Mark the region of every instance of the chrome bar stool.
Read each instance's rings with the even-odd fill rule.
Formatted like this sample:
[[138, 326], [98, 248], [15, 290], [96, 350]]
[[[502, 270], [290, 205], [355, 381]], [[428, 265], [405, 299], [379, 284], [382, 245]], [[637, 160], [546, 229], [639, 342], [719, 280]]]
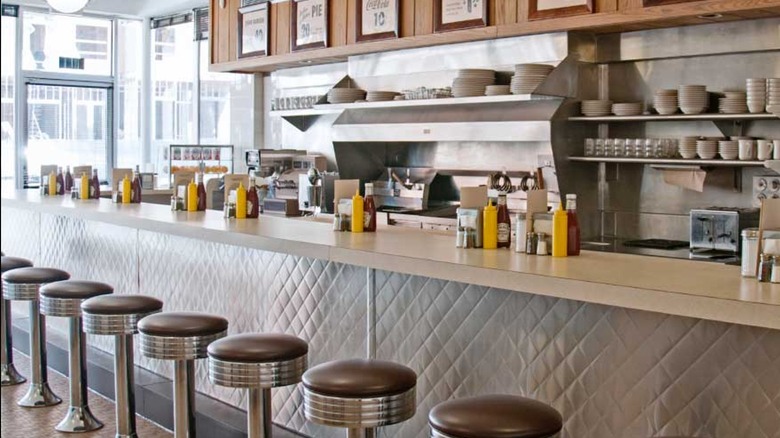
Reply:
[[241, 334], [231, 336], [215, 341], [208, 346], [209, 366], [209, 379], [216, 385], [237, 388], [244, 388], [248, 390], [249, 402], [247, 411], [248, 421], [248, 438], [272, 438], [272, 429], [271, 388], [292, 385], [301, 381], [301, 377], [307, 366], [308, 344], [299, 338], [283, 334]]
[[431, 438], [544, 438], [553, 436], [562, 429], [563, 423], [560, 413], [549, 405], [532, 399], [511, 395], [488, 395], [457, 399], [444, 402], [434, 407], [429, 413], [429, 424], [431, 428]]
[[72, 433], [88, 432], [102, 428], [103, 424], [92, 414], [88, 404], [87, 363], [86, 356], [87, 350], [82, 322], [81, 304], [84, 300], [94, 297], [113, 293], [113, 287], [104, 283], [89, 281], [68, 280], [46, 284], [40, 288], [40, 310], [44, 316], [69, 318], [69, 407], [65, 418], [54, 428], [58, 431]]
[[12, 270], [2, 274], [3, 288], [3, 297], [7, 300], [28, 301], [29, 305], [30, 333], [31, 381], [27, 393], [17, 402], [22, 407], [47, 407], [61, 403], [61, 399], [52, 392], [48, 384], [47, 375], [45, 324], [45, 317], [40, 314], [39, 301], [39, 289], [45, 284], [69, 279], [70, 275], [62, 270], [50, 268], [27, 267]]
[[[14, 367], [13, 360], [12, 323], [11, 306], [9, 301], [4, 298], [0, 302], [2, 306], [0, 310], [0, 316], [2, 316], [2, 325], [0, 325], [0, 341], [2, 345], [0, 352], [0, 385], [5, 386], [16, 385], [27, 381]], [[2, 273], [15, 269], [33, 266], [31, 261], [22, 258], [10, 257], [3, 255], [0, 259]]]
[[327, 426], [347, 428], [347, 438], [376, 438], [376, 427], [400, 423], [414, 416], [416, 408], [416, 375], [414, 371], [404, 366], [392, 362], [377, 360], [354, 359], [328, 362], [309, 369], [303, 376], [305, 417], [312, 422]]
[[116, 418], [117, 427], [116, 438], [137, 438], [135, 416], [136, 418], [134, 383], [133, 335], [138, 333], [137, 322], [144, 317], [161, 311], [163, 306], [162, 301], [152, 297], [140, 295], [103, 295], [86, 300], [81, 305], [85, 332], [94, 335], [114, 336], [114, 363]]
[[207, 357], [207, 348], [210, 343], [225, 336], [228, 326], [228, 321], [221, 317], [202, 313], [188, 312], [165, 312], [144, 317], [138, 323], [142, 354], [149, 358], [175, 361], [174, 366], [173, 396], [174, 402], [174, 434], [176, 438], [192, 438], [196, 437], [195, 413], [194, 360]]

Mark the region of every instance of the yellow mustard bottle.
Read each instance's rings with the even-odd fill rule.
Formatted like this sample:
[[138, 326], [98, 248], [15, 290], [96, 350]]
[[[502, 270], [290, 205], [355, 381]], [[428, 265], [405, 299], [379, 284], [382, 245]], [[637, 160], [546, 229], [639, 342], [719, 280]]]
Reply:
[[238, 187], [236, 191], [236, 219], [245, 219], [247, 214], [247, 191], [241, 182], [240, 182]]
[[193, 179], [187, 186], [187, 212], [193, 212], [197, 211], [197, 204], [198, 200], [197, 191], [197, 186]]
[[54, 171], [53, 171], [49, 174], [48, 181], [48, 194], [49, 196], [53, 196], [57, 194], [56, 175]]
[[487, 205], [483, 210], [483, 249], [496, 249], [498, 240], [498, 218], [497, 209], [493, 204], [491, 199]]
[[89, 189], [90, 181], [86, 173], [82, 173], [81, 175], [80, 184], [80, 199], [84, 200], [89, 199]]
[[351, 230], [354, 233], [362, 233], [364, 230], [364, 201], [357, 190], [355, 195], [352, 199], [352, 207]]
[[567, 239], [568, 237], [568, 220], [567, 213], [563, 206], [563, 202], [561, 202], [558, 209], [554, 213], [553, 218], [552, 241], [552, 257], [566, 257], [568, 253]]
[[131, 182], [127, 174], [122, 181], [122, 196], [121, 200], [123, 204], [131, 204], [131, 194], [132, 190], [131, 186]]

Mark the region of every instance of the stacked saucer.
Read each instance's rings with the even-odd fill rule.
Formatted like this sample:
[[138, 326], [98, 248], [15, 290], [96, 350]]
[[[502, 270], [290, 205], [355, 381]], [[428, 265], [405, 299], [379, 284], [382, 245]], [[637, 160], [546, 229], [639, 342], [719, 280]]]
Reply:
[[630, 116], [641, 115], [643, 112], [643, 102], [633, 102], [631, 103], [614, 103], [612, 106], [612, 113], [617, 116]]
[[373, 102], [390, 101], [394, 100], [398, 93], [390, 91], [368, 91], [366, 97], [366, 102]]
[[678, 150], [683, 159], [691, 159], [696, 158], [697, 154], [697, 145], [698, 137], [683, 137], [679, 142], [678, 146]]
[[512, 94], [531, 94], [544, 80], [555, 67], [545, 64], [519, 64], [515, 66], [515, 74], [511, 80], [511, 90]]
[[510, 95], [510, 85], [488, 85], [485, 90], [485, 95], [489, 96]]
[[767, 104], [767, 80], [763, 78], [751, 78], [746, 80], [747, 94], [747, 105], [750, 113], [762, 113], [765, 111]]
[[748, 112], [748, 109], [746, 97], [746, 93], [741, 91], [724, 91], [725, 97], [719, 99], [719, 112], [725, 114], [743, 114]]
[[486, 86], [495, 84], [495, 71], [491, 70], [475, 69], [464, 69], [458, 71], [458, 77], [455, 78], [452, 85], [452, 93], [454, 97], [464, 97], [485, 96]]
[[581, 111], [584, 116], [592, 117], [607, 116], [611, 114], [612, 106], [612, 102], [607, 100], [583, 100], [581, 103]]
[[653, 103], [658, 114], [665, 115], [670, 115], [676, 113], [678, 109], [678, 91], [675, 89], [662, 89], [656, 91]]
[[739, 154], [739, 150], [738, 141], [734, 140], [720, 140], [718, 143], [718, 153], [722, 159], [731, 160], [737, 159]]
[[699, 114], [705, 111], [708, 106], [708, 95], [705, 85], [682, 85], [678, 87], [678, 100], [680, 108], [684, 114]]
[[776, 114], [780, 113], [780, 78], [768, 78], [767, 81], [767, 111]]
[[366, 97], [366, 91], [361, 89], [353, 88], [333, 88], [328, 93], [328, 102], [332, 104], [338, 104], [353, 103], [359, 100], [364, 100]]
[[696, 141], [696, 152], [699, 158], [706, 159], [713, 159], [718, 153], [718, 140], [702, 139]]

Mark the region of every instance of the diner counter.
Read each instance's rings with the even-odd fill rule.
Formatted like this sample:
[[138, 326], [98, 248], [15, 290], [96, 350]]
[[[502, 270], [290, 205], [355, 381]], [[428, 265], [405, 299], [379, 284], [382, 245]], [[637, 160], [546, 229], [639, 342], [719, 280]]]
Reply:
[[108, 200], [75, 201], [64, 197], [41, 197], [36, 191], [3, 191], [1, 207], [23, 209], [184, 237], [395, 272], [599, 304], [775, 329], [780, 329], [780, 286], [742, 278], [738, 266], [655, 257], [585, 251], [578, 257], [558, 258], [524, 255], [505, 250], [455, 249], [453, 236], [403, 228], [384, 227], [375, 233], [357, 234], [334, 232], [329, 222], [308, 218], [295, 219], [266, 215], [257, 220], [224, 219], [219, 211], [195, 212], [173, 212], [166, 206], [142, 203], [129, 205], [115, 204]]

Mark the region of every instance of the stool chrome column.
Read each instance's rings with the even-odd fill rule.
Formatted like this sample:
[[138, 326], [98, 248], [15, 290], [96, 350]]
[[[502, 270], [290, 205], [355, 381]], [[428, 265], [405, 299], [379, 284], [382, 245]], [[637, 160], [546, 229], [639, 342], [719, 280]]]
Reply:
[[347, 438], [376, 438], [376, 427], [400, 423], [414, 416], [416, 408], [416, 375], [413, 370], [396, 363], [378, 360], [351, 359], [325, 363], [309, 369], [303, 376], [305, 417], [312, 422], [328, 426], [347, 428]]
[[308, 343], [289, 334], [243, 334], [230, 336], [213, 342], [208, 346], [209, 366], [209, 376], [212, 383], [222, 386], [247, 389], [249, 402], [247, 411], [248, 421], [248, 438], [272, 438], [272, 429], [271, 388], [296, 384], [301, 381], [301, 377], [307, 366]]
[[81, 304], [85, 333], [96, 335], [114, 336], [114, 365], [117, 438], [137, 438], [135, 416], [134, 368], [133, 335], [138, 333], [137, 324], [139, 320], [148, 315], [160, 312], [163, 306], [162, 301], [152, 297], [140, 295], [105, 295], [86, 300]]
[[[21, 384], [27, 380], [14, 368], [13, 359], [12, 324], [11, 303], [3, 297], [1, 303], [0, 315], [2, 318], [2, 323], [0, 326], [0, 341], [1, 345], [0, 356], [0, 385], [7, 386]], [[7, 257], [3, 255], [0, 262], [2, 273], [15, 269], [33, 266], [31, 261], [21, 258], [11, 257]]]
[[82, 325], [81, 304], [84, 300], [94, 297], [113, 293], [113, 287], [104, 283], [89, 281], [68, 280], [47, 284], [40, 289], [40, 305], [42, 314], [51, 317], [69, 318], [69, 409], [64, 419], [55, 428], [58, 432], [81, 433], [99, 429], [104, 425], [92, 414], [88, 404], [87, 363], [86, 358], [87, 349]]
[[203, 313], [187, 312], [167, 312], [146, 316], [138, 322], [142, 354], [149, 358], [175, 361], [173, 389], [174, 403], [174, 434], [176, 438], [196, 438], [195, 415], [194, 360], [207, 357], [207, 348], [210, 343], [225, 336], [229, 322], [224, 318]]
[[549, 405], [532, 399], [511, 395], [489, 395], [457, 399], [444, 402], [434, 407], [429, 413], [429, 424], [431, 428], [431, 438], [544, 438], [553, 436], [562, 429], [563, 423], [560, 413]]
[[3, 297], [7, 300], [29, 301], [30, 336], [31, 380], [27, 393], [18, 401], [18, 405], [25, 407], [47, 407], [61, 403], [61, 399], [52, 392], [48, 384], [47, 375], [45, 323], [45, 317], [40, 314], [39, 303], [39, 288], [45, 284], [69, 279], [70, 275], [66, 271], [50, 268], [26, 267], [9, 271], [2, 274], [3, 288]]

